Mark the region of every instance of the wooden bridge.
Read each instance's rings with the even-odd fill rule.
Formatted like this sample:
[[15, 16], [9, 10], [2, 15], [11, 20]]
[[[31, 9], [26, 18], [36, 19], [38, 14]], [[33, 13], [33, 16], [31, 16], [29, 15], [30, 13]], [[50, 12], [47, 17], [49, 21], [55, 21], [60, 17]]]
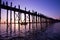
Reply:
[[[42, 14], [35, 12], [34, 11], [30, 12], [30, 10], [28, 11], [26, 11], [26, 7], [25, 6], [25, 10], [20, 9], [20, 5], [19, 4], [17, 9], [16, 6], [12, 7], [12, 1], [10, 6], [9, 7], [8, 2], [4, 3], [4, 2], [1, 1], [3, 0], [0, 0], [0, 28], [1, 26], [1, 9], [6, 9], [7, 11], [6, 10], [7, 14], [6, 16], [7, 24], [6, 22], [7, 26], [6, 29], [7, 27], [6, 32], [8, 36], [8, 25], [9, 27], [8, 23], [9, 25], [8, 20], [9, 20], [8, 15], [9, 15], [8, 11], [10, 10], [10, 36], [12, 33], [12, 10], [14, 13], [13, 17], [14, 15], [14, 26], [15, 26], [16, 21], [16, 15], [15, 17], [17, 11], [19, 13], [17, 14], [18, 16], [17, 15], [18, 19], [17, 21], [18, 21], [17, 25], [18, 23], [18, 30], [20, 35], [20, 24], [22, 24], [20, 21], [21, 19], [21, 15], [23, 12], [24, 16], [24, 20], [25, 18], [23, 25], [24, 24], [28, 23], [29, 25], [29, 32], [31, 30], [30, 25], [32, 22], [32, 30], [34, 30], [33, 23], [37, 23], [36, 24], [36, 30], [38, 25], [37, 24], [40, 23], [40, 25], [43, 23], [49, 24], [47, 23], [53, 23], [60, 22], [60, 20], [48, 17]], [[28, 15], [28, 19], [29, 19], [27, 23], [26, 19], [27, 20], [26, 16], [27, 17], [26, 15]], [[25, 31], [26, 29], [26, 24], [25, 26]], [[1, 30], [0, 29], [0, 34], [1, 34]], [[41, 28], [42, 30], [42, 25]], [[16, 28], [14, 27], [14, 29]], [[1, 38], [1, 35], [0, 36]]]

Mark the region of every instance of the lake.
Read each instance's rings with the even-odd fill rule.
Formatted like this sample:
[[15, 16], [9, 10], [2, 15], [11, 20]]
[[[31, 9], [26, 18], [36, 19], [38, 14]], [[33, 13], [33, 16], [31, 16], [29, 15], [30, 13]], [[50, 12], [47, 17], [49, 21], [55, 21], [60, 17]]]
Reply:
[[[7, 29], [7, 24], [1, 24], [1, 27], [0, 27], [0, 34], [2, 36], [1, 39], [4, 39], [7, 38], [6, 36], [8, 36], [9, 39], [11, 38], [11, 39], [14, 39], [16, 40], [14, 37], [22, 36], [22, 37], [25, 37], [24, 39], [21, 39], [22, 40], [26, 39], [26, 40], [60, 40], [59, 36], [60, 37], [60, 23], [38, 23], [36, 28], [36, 23], [32, 23], [30, 24], [30, 29], [29, 29], [29, 24], [27, 24], [25, 29], [25, 25], [22, 25], [20, 24], [20, 31], [19, 30], [18, 24], [12, 24], [12, 28], [10, 27], [10, 24], [8, 25], [8, 29]], [[11, 31], [11, 30], [13, 30]], [[7, 32], [9, 32], [7, 33]], [[7, 31], [8, 30], [8, 31]], [[20, 39], [19, 39], [20, 40]]]

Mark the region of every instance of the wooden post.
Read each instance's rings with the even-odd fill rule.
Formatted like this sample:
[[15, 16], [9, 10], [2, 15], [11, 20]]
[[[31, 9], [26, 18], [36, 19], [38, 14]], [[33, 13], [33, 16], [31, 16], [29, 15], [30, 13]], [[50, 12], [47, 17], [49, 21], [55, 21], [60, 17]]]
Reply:
[[[6, 28], [7, 35], [8, 37], [8, 9], [7, 12], [7, 18], [6, 16], [7, 20], [7, 30]], [[6, 6], [8, 6], [8, 2], [6, 2]]]
[[[31, 29], [30, 28], [30, 13], [29, 14], [29, 33]], [[30, 12], [30, 9], [29, 11]]]
[[[24, 18], [26, 24], [26, 14], [25, 12], [24, 16], [25, 14], [25, 20]], [[26, 25], [25, 26], [25, 36], [26, 34]], [[25, 10], [26, 12], [26, 7], [25, 6]]]
[[[40, 13], [39, 16], [39, 24], [41, 25], [40, 21]], [[40, 25], [40, 28], [42, 27]], [[39, 29], [39, 30], [40, 30], [40, 29]]]
[[[12, 36], [12, 10], [10, 10], [10, 36]], [[11, 8], [12, 6], [12, 1], [10, 6]]]
[[[34, 32], [34, 15], [32, 15], [32, 29]], [[33, 9], [32, 12], [34, 13]]]
[[[39, 16], [38, 16], [38, 25], [39, 25]], [[38, 30], [39, 30], [39, 27], [38, 27]], [[39, 14], [38, 14], [39, 15]]]
[[[34, 35], [35, 28], [34, 23], [34, 15], [32, 15], [32, 30], [33, 34], [32, 37], [34, 37], [35, 33]], [[33, 39], [35, 38], [31, 38]], [[33, 12], [33, 11], [32, 10], [32, 12]]]
[[[40, 22], [40, 13], [39, 16], [39, 25], [41, 25]], [[39, 31], [41, 27], [42, 26], [40, 26]]]
[[[20, 37], [20, 12], [18, 12], [18, 31]], [[18, 7], [20, 10], [20, 5]]]
[[1, 22], [1, 0], [0, 1], [0, 24]]
[[[16, 28], [15, 17], [15, 9], [14, 11], [14, 33], [16, 36]], [[13, 7], [16, 8], [16, 7], [17, 6]]]
[[0, 37], [1, 35], [1, 0], [0, 1]]
[[42, 18], [40, 16], [40, 20], [41, 30], [42, 32]]
[[39, 15], [38, 18], [37, 22], [38, 21], [37, 23], [39, 23]]
[[37, 28], [37, 12], [36, 14], [36, 30]]

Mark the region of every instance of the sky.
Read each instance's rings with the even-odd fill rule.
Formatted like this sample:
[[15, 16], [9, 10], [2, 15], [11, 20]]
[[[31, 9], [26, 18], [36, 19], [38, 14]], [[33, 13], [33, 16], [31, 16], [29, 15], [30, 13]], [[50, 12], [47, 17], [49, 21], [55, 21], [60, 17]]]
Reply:
[[[25, 10], [25, 6], [28, 12], [28, 10], [33, 11], [31, 10], [37, 11], [37, 12], [45, 15], [49, 17], [55, 18], [59, 18], [60, 16], [60, 0], [1, 0], [5, 2], [8, 1], [10, 6], [11, 1], [13, 3], [13, 7], [16, 5], [18, 9], [18, 5], [20, 5], [21, 9]], [[4, 14], [4, 13], [3, 12], [3, 14]]]

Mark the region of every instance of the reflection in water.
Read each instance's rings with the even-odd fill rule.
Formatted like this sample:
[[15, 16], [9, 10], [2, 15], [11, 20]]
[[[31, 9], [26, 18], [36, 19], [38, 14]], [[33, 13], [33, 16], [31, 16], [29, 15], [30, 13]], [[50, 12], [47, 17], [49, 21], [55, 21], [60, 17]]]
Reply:
[[[25, 37], [28, 37], [27, 39], [31, 39], [32, 40], [33, 39], [33, 40], [44, 40], [44, 39], [49, 39], [48, 37], [49, 37], [50, 35], [54, 33], [49, 34], [50, 30], [52, 30], [51, 32], [53, 31], [54, 32], [58, 30], [59, 33], [59, 30], [57, 29], [57, 30], [54, 29], [55, 28], [59, 25], [55, 24], [54, 25], [49, 23], [42, 23], [41, 24], [39, 23], [37, 24], [37, 29], [36, 29], [36, 23], [34, 23], [32, 24], [32, 23], [30, 23], [30, 28], [31, 28], [31, 30], [29, 30], [29, 24], [26, 25], [26, 29], [25, 29], [25, 25], [22, 25], [20, 24], [20, 32], [19, 31], [18, 29], [19, 29], [18, 24], [12, 24], [12, 33], [11, 33], [12, 37], [15, 37], [15, 36], [17, 37], [18, 36], [20, 35], [20, 36], [25, 36]], [[0, 29], [1, 30], [1, 35], [2, 35], [2, 37], [4, 37], [7, 36], [7, 31], [6, 30], [7, 28], [6, 28], [6, 24], [1, 24], [1, 28]], [[11, 37], [10, 35], [10, 24], [8, 24], [8, 36]], [[47, 27], [47, 26], [49, 26]], [[36, 32], [36, 31], [38, 31]], [[33, 32], [35, 32], [33, 33]], [[19, 33], [21, 33], [19, 34]], [[54, 30], [53, 30], [54, 29]], [[25, 33], [26, 33], [26, 34]], [[30, 38], [29, 37], [30, 37]]]

